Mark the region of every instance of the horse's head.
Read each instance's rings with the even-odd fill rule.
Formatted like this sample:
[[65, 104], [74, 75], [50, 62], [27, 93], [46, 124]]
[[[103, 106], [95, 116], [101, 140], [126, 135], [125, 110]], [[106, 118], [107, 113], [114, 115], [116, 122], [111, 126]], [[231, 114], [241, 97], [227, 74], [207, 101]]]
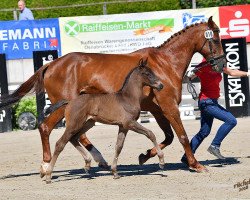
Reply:
[[214, 22], [212, 19], [212, 15], [206, 24], [206, 30], [203, 29], [201, 35], [201, 39], [199, 43], [198, 48], [200, 48], [199, 53], [201, 53], [205, 58], [210, 65], [212, 65], [214, 71], [218, 72], [222, 72], [224, 66], [225, 68], [226, 64], [226, 61], [224, 52], [222, 46], [219, 34], [219, 28]]
[[140, 76], [141, 74], [143, 84], [149, 86], [158, 90], [159, 92], [162, 88], [163, 90], [163, 85], [159, 78], [155, 75], [153, 71], [147, 66], [147, 58], [144, 62], [143, 59], [140, 59], [138, 68], [139, 70]]

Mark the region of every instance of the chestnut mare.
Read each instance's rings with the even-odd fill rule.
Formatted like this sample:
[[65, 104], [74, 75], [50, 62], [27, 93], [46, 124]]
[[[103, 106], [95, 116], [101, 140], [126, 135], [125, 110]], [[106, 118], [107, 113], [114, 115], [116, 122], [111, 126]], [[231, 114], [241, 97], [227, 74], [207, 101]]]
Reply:
[[[171, 125], [177, 135], [185, 151], [188, 161], [190, 167], [199, 172], [205, 171], [207, 169], [196, 160], [190, 148], [189, 141], [181, 120], [178, 106], [181, 101], [182, 91], [182, 80], [188, 67], [193, 55], [197, 52], [201, 54], [213, 65], [225, 65], [226, 63], [222, 46], [220, 40], [218, 27], [210, 17], [208, 22], [192, 25], [176, 33], [159, 47], [151, 47], [138, 50], [128, 54], [109, 54], [87, 53], [70, 53], [51, 62], [42, 67], [31, 77], [18, 88], [15, 92], [5, 99], [1, 100], [0, 108], [16, 102], [33, 89], [36, 93], [41, 92], [45, 89], [52, 103], [55, 103], [63, 99], [68, 100], [76, 98], [81, 93], [111, 93], [119, 90], [125, 77], [141, 58], [148, 58], [148, 62], [151, 68], [165, 86], [164, 89], [156, 93], [150, 88], [144, 88], [144, 93], [145, 97], [141, 104], [141, 109], [145, 111], [150, 111], [165, 134], [165, 139], [160, 145], [161, 150], [172, 143], [174, 137]], [[45, 173], [46, 165], [51, 161], [51, 154], [49, 142], [49, 136], [52, 130], [55, 126], [64, 116], [64, 106], [49, 115], [39, 127], [43, 148], [43, 162], [41, 166], [41, 178]], [[83, 134], [79, 140], [90, 152], [95, 160], [101, 165], [106, 165], [105, 161], [100, 153]], [[144, 163], [151, 157], [156, 156], [156, 148], [147, 151], [146, 155], [142, 154], [139, 157], [140, 164]], [[205, 34], [209, 29], [211, 38], [208, 39]]]
[[[60, 154], [69, 140], [74, 144], [80, 146], [78, 140], [80, 135], [92, 128], [95, 124], [95, 122], [100, 122], [106, 124], [118, 125], [119, 127], [118, 135], [115, 150], [115, 154], [111, 168], [115, 179], [120, 178], [117, 171], [117, 163], [119, 155], [123, 147], [124, 141], [128, 131], [131, 130], [144, 135], [150, 139], [153, 143], [155, 148], [156, 148], [159, 159], [159, 165], [163, 170], [164, 164], [164, 155], [156, 140], [154, 133], [141, 125], [137, 121], [141, 110], [140, 105], [143, 98], [143, 86], [149, 86], [159, 91], [164, 87], [159, 78], [155, 76], [155, 75], [150, 68], [146, 66], [146, 60], [145, 62], [141, 59], [138, 67], [135, 68], [128, 74], [122, 87], [117, 93], [103, 94], [83, 94], [74, 99], [69, 102], [63, 100], [51, 106], [55, 108], [52, 111], [61, 107], [67, 104], [65, 111], [66, 129], [63, 135], [56, 143], [55, 150], [49, 165], [46, 171], [46, 183], [51, 183], [51, 174], [57, 159]], [[86, 168], [89, 169], [90, 165], [90, 160], [85, 152], [83, 156], [86, 162]]]

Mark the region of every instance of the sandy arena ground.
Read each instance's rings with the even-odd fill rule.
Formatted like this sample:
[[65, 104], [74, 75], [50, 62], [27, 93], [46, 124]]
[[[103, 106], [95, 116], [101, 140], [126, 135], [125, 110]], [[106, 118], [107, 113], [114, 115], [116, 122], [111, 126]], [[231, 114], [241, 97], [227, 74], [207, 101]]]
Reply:
[[[44, 180], [40, 179], [39, 172], [40, 163], [42, 159], [42, 151], [40, 137], [38, 130], [24, 132], [20, 131], [0, 134], [0, 161], [1, 165], [0, 172], [0, 199], [21, 200], [40, 200], [54, 199], [52, 200], [73, 199], [126, 200], [191, 199], [226, 199], [250, 199], [250, 133], [249, 129], [250, 125], [250, 117], [238, 119], [238, 125], [223, 142], [221, 150], [224, 155], [230, 158], [226, 161], [222, 162], [211, 155], [206, 151], [217, 129], [221, 122], [215, 120], [214, 126], [211, 134], [203, 143], [196, 154], [196, 158], [209, 169], [209, 173], [201, 173], [191, 172], [179, 161], [183, 153], [183, 149], [176, 136], [172, 144], [164, 150], [166, 166], [163, 171], [159, 170], [157, 157], [150, 160], [142, 166], [138, 166], [138, 155], [143, 152], [152, 147], [151, 142], [144, 136], [133, 132], [129, 132], [122, 152], [118, 164], [118, 169], [123, 177], [115, 181], [110, 172], [101, 170], [93, 160], [92, 165], [91, 175], [86, 175], [82, 168], [84, 163], [82, 158], [72, 145], [68, 144], [60, 156], [54, 170], [52, 184], [46, 184]], [[100, 125], [94, 127], [88, 134], [89, 138], [102, 153], [107, 162], [111, 164], [114, 154], [114, 147], [118, 128], [114, 126], [106, 126]], [[199, 130], [199, 121], [191, 120], [193, 121], [184, 121], [184, 126], [190, 138]], [[162, 132], [156, 123], [146, 123], [145, 126], [153, 131], [157, 136], [158, 142], [162, 141], [164, 137]], [[51, 148], [54, 149], [55, 143], [65, 129], [55, 129], [51, 135]]]

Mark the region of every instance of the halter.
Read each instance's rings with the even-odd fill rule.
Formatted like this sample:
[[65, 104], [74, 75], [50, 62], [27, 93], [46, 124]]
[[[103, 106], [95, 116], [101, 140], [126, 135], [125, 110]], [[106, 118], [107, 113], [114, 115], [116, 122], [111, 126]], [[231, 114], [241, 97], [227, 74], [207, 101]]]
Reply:
[[213, 30], [210, 30], [208, 27], [208, 30], [204, 32], [205, 39], [206, 39], [203, 44], [199, 52], [201, 52], [203, 48], [207, 42], [208, 40], [209, 44], [209, 48], [211, 57], [207, 59], [207, 62], [211, 65], [213, 70], [217, 72], [222, 72], [222, 70], [224, 66], [222, 62], [225, 57], [225, 54], [218, 56], [214, 56], [214, 54], [212, 50], [212, 42], [217, 43], [221, 42], [220, 41], [213, 38], [214, 36], [214, 32], [219, 32], [219, 29], [217, 28]]

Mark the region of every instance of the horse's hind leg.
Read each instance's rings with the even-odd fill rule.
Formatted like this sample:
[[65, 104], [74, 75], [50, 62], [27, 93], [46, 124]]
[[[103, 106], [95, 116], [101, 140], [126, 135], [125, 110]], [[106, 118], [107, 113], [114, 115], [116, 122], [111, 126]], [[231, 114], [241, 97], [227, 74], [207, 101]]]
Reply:
[[126, 136], [128, 131], [127, 129], [123, 129], [122, 127], [119, 127], [119, 130], [116, 144], [115, 149], [115, 154], [111, 169], [112, 169], [112, 172], [114, 176], [114, 179], [117, 179], [121, 177], [118, 174], [117, 170], [117, 166], [118, 158], [120, 154], [123, 147]]
[[56, 125], [64, 116], [64, 114], [65, 106], [64, 106], [51, 113], [39, 126], [39, 130], [41, 138], [43, 151], [43, 161], [40, 168], [40, 174], [41, 178], [44, 177], [45, 174], [48, 166], [51, 159], [51, 153], [49, 141], [49, 137], [51, 132]]
[[162, 170], [164, 167], [164, 155], [161, 149], [156, 140], [156, 138], [153, 132], [150, 130], [146, 128], [141, 125], [136, 121], [133, 121], [128, 124], [128, 129], [144, 135], [150, 139], [152, 141], [157, 152], [157, 154], [159, 158], [159, 165]]

